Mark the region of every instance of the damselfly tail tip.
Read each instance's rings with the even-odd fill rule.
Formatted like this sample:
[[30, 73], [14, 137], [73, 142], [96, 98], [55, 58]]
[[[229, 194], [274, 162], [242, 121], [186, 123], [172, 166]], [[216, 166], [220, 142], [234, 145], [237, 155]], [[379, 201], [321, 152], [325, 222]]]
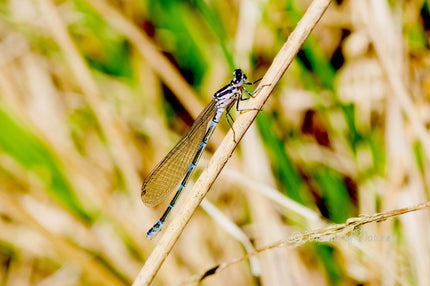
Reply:
[[151, 228], [147, 233], [146, 236], [148, 239], [153, 239], [158, 233], [158, 229], [157, 231]]
[[156, 224], [147, 232], [146, 236], [148, 239], [152, 239], [157, 235], [161, 228], [161, 226], [160, 222], [156, 222], [158, 223]]

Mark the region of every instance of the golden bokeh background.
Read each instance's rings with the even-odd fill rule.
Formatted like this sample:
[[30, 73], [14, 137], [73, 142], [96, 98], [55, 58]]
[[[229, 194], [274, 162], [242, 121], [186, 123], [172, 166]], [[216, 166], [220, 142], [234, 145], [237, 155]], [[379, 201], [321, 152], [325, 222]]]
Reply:
[[[140, 200], [140, 187], [145, 177], [184, 134], [215, 92], [230, 81], [234, 68], [242, 68], [251, 81], [261, 78], [311, 2], [295, 0], [190, 1], [8, 0], [0, 3], [0, 285], [130, 285], [159, 239], [149, 240], [144, 235], [162, 213], [168, 202], [154, 208], [145, 207]], [[428, 200], [430, 181], [430, 132], [430, 55], [429, 50], [430, 10], [428, 1], [340, 0], [333, 2], [304, 45], [212, 188], [207, 198], [193, 217], [154, 280], [154, 285], [176, 285], [221, 263], [227, 262], [289, 237], [296, 232], [307, 232], [356, 217], [418, 204]], [[430, 285], [429, 210], [425, 210], [365, 226], [334, 241], [314, 241], [295, 247], [282, 247], [264, 251], [251, 259], [228, 267], [203, 281], [202, 285]], [[224, 120], [217, 129], [192, 178], [196, 179], [230, 127]]]

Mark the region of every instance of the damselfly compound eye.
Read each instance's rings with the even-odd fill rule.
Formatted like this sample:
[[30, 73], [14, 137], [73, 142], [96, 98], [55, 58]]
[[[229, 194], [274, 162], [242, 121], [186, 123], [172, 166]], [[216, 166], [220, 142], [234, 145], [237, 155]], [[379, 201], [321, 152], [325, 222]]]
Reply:
[[233, 74], [234, 75], [234, 79], [232, 81], [233, 84], [237, 85], [241, 85], [242, 83], [242, 82], [244, 75], [242, 71], [243, 70], [237, 69], [236, 69]]

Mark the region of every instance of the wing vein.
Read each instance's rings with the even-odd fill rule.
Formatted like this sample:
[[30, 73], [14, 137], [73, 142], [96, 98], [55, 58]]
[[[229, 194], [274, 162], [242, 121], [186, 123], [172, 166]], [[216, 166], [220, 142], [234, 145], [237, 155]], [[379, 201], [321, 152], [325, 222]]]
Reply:
[[212, 120], [216, 113], [215, 100], [212, 100], [201, 112], [187, 133], [153, 170], [143, 183], [141, 196], [144, 203], [148, 206], [152, 207], [157, 205], [163, 201], [174, 189], [185, 175], [198, 150], [199, 147], [205, 135], [209, 121]]

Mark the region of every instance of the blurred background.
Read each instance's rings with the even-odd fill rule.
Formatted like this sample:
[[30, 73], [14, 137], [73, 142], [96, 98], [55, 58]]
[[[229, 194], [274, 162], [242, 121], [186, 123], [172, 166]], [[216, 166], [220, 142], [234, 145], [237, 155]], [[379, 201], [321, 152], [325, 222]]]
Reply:
[[[2, 0], [0, 7], [0, 285], [126, 285], [131, 284], [158, 241], [145, 239], [146, 232], [159, 218], [168, 202], [154, 208], [144, 206], [140, 198], [140, 185], [152, 169], [185, 133], [216, 91], [230, 81], [235, 68], [243, 69], [251, 81], [261, 78], [311, 2], [298, 0], [212, 1], [140, 1], [126, 0], [106, 1]], [[193, 275], [288, 237], [296, 231], [305, 232], [330, 224], [343, 223], [349, 218], [413, 205], [428, 200], [430, 183], [428, 126], [430, 122], [430, 56], [429, 49], [430, 13], [428, 1], [338, 1], [333, 2], [293, 62], [212, 188], [202, 207], [195, 214], [156, 277], [153, 285], [176, 285]], [[430, 285], [429, 211], [421, 211], [364, 227], [345, 240], [307, 243], [299, 247], [276, 248], [230, 267], [203, 281], [202, 285]], [[196, 179], [229, 128], [224, 120], [217, 129], [192, 179]]]

